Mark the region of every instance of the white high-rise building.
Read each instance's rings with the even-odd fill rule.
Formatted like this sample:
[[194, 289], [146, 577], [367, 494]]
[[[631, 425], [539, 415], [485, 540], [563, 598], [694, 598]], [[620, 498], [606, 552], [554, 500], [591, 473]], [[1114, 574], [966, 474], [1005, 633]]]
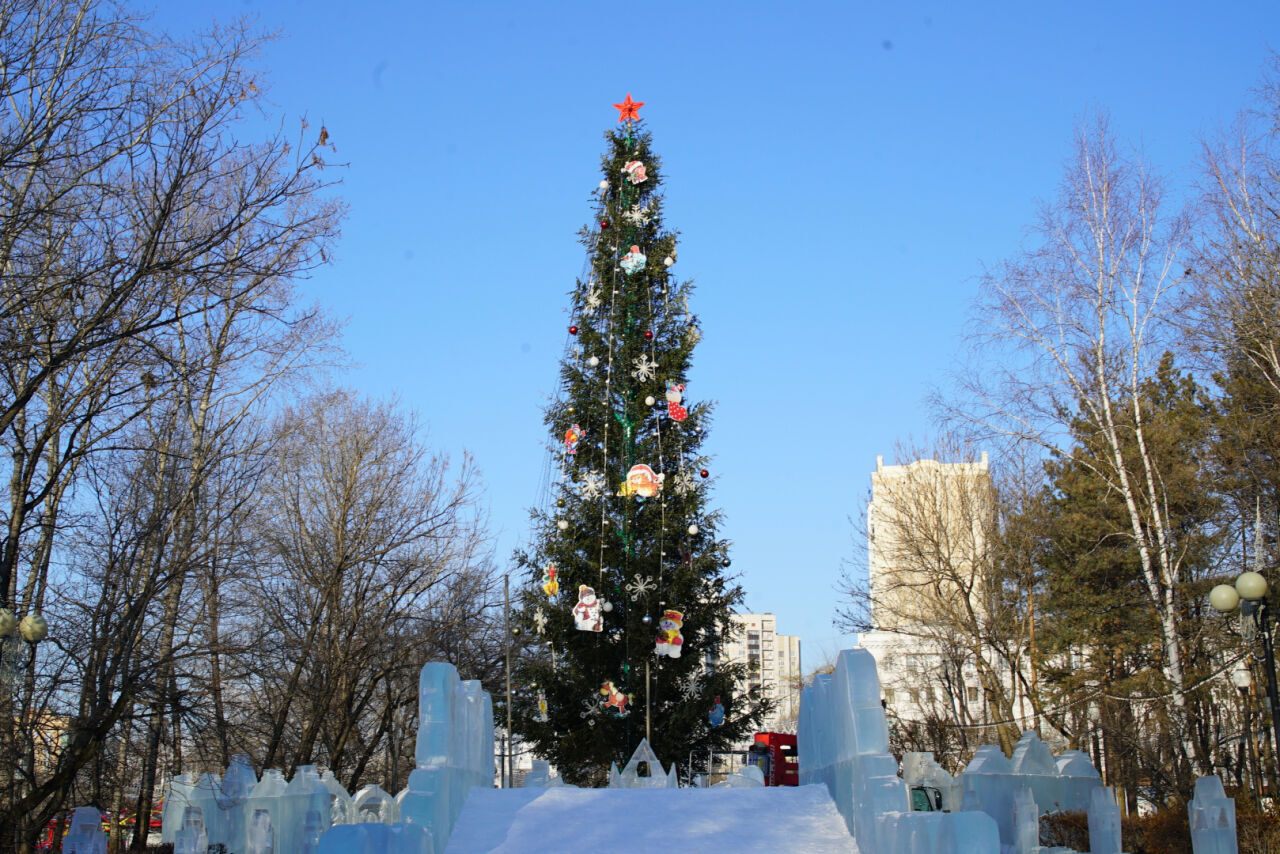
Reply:
[[760, 687], [764, 696], [775, 700], [775, 710], [761, 725], [761, 731], [794, 731], [795, 722], [798, 717], [800, 686], [802, 673], [800, 637], [778, 634], [776, 630], [776, 617], [771, 613], [756, 614], [736, 614], [731, 616], [739, 629], [733, 641], [724, 645], [723, 653], [726, 662], [746, 664], [748, 674], [744, 689]]
[[970, 723], [987, 720], [987, 702], [970, 647], [956, 641], [951, 627], [965, 623], [965, 615], [982, 614], [985, 604], [985, 565], [989, 560], [987, 537], [994, 517], [994, 492], [985, 452], [977, 462], [944, 463], [929, 458], [887, 467], [880, 456], [871, 477], [872, 497], [867, 512], [869, 548], [869, 604], [873, 631], [861, 633], [858, 642], [876, 658], [886, 709], [891, 718], [907, 723], [935, 720]]

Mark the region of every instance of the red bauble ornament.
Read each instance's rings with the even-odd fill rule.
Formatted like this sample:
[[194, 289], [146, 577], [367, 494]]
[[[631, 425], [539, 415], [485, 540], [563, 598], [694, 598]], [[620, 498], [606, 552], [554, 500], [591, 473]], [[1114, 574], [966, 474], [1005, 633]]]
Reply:
[[602, 230], [606, 230], [610, 228], [610, 222], [607, 220], [602, 220], [600, 224]]
[[569, 333], [572, 335], [577, 335], [580, 329], [575, 325], [571, 325], [569, 328]]
[[652, 340], [654, 336], [653, 331], [647, 331], [643, 334], [646, 340]]
[[701, 477], [705, 479], [709, 477], [709, 471], [705, 469], [704, 469], [700, 471], [700, 473]]

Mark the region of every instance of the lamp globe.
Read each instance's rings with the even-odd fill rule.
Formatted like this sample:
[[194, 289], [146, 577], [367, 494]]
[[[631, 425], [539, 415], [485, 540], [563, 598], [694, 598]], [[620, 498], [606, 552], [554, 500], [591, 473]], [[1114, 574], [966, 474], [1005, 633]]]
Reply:
[[39, 614], [33, 613], [25, 616], [19, 624], [19, 630], [24, 640], [34, 644], [44, 640], [48, 632], [48, 627], [45, 618]]
[[1266, 596], [1268, 588], [1266, 579], [1259, 573], [1251, 571], [1246, 571], [1239, 576], [1235, 583], [1235, 589], [1242, 599], [1254, 601], [1261, 600]]
[[1238, 606], [1240, 597], [1233, 585], [1225, 584], [1219, 584], [1212, 589], [1209, 596], [1209, 600], [1212, 607], [1217, 610], [1225, 613], [1234, 611]]

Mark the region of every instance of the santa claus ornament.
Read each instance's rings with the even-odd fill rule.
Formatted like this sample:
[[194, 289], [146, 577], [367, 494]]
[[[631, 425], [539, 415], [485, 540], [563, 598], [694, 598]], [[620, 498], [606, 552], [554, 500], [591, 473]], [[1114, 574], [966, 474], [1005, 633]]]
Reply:
[[666, 380], [666, 399], [668, 403], [668, 414], [671, 419], [678, 422], [682, 422], [687, 418], [688, 412], [682, 404], [682, 394], [685, 388], [683, 384], [677, 383], [671, 380]]
[[577, 630], [598, 632], [602, 631], [601, 605], [593, 588], [586, 585], [579, 585], [579, 600], [572, 610]]
[[658, 656], [667, 656], [671, 658], [680, 658], [683, 642], [681, 633], [683, 613], [675, 610], [666, 610], [659, 622], [659, 630], [656, 640], [656, 646], [655, 651]]
[[641, 183], [647, 180], [645, 165], [639, 160], [627, 162], [624, 166], [622, 171], [633, 185]]
[[580, 442], [584, 434], [584, 432], [580, 426], [575, 423], [565, 432], [565, 443], [566, 453], [571, 454], [576, 454]]

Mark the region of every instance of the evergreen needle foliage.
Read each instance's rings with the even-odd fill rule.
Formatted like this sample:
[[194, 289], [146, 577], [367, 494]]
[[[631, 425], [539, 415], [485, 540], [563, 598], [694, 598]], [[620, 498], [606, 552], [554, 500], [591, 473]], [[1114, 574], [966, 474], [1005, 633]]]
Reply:
[[[728, 542], [716, 536], [721, 514], [709, 507], [702, 445], [712, 406], [682, 399], [700, 329], [688, 306], [692, 283], [676, 281], [666, 260], [676, 256], [676, 234], [663, 227], [662, 163], [651, 151], [649, 134], [630, 122], [609, 133], [595, 223], [580, 232], [589, 255], [586, 271], [570, 295], [574, 334], [560, 366], [560, 396], [544, 413], [561, 477], [552, 485], [547, 506], [532, 512], [535, 544], [515, 556], [528, 578], [519, 592], [522, 634], [529, 642], [519, 660], [513, 728], [572, 783], [601, 784], [612, 762], [624, 763], [646, 733], [665, 767], [677, 762], [684, 778], [703, 767], [709, 753], [750, 737], [768, 709], [758, 690], [740, 693], [746, 668], [718, 660], [743, 591], [727, 576]], [[577, 629], [573, 614], [582, 585], [611, 605], [598, 632]], [[681, 656], [656, 655], [655, 641], [667, 610], [683, 616]], [[646, 496], [623, 487], [636, 465], [647, 465], [662, 479], [658, 493]], [[629, 698], [625, 714], [606, 705], [602, 689], [607, 682]], [[718, 697], [726, 712], [722, 726], [712, 727], [707, 717]], [[553, 566], [560, 591], [551, 597], [543, 587]], [[640, 268], [623, 261], [634, 248], [647, 257]], [[576, 427], [582, 432], [572, 453], [565, 434]]]

